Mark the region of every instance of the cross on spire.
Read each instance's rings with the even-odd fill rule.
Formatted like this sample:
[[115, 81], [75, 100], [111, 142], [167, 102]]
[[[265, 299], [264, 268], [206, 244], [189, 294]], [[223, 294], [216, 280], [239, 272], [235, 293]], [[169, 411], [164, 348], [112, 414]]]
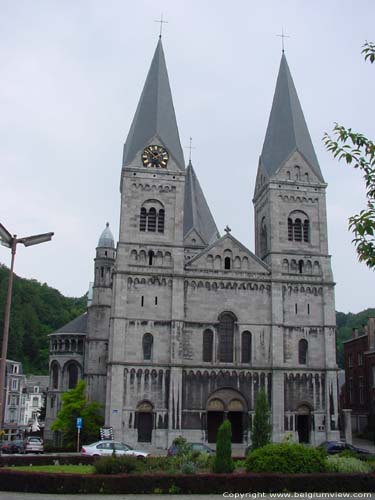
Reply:
[[161, 17], [160, 20], [154, 20], [154, 22], [160, 23], [160, 27], [159, 38], [163, 37], [162, 36], [162, 32], [163, 24], [167, 24], [168, 22], [163, 20], [163, 13], [161, 13]]
[[189, 146], [185, 146], [186, 149], [189, 149], [189, 164], [191, 161], [191, 153], [192, 149], [197, 149], [193, 146], [192, 145], [192, 137], [190, 137], [189, 140]]
[[284, 39], [286, 38], [290, 38], [290, 36], [286, 34], [284, 34], [284, 31], [282, 27], [282, 32], [281, 34], [277, 34], [276, 36], [281, 37], [282, 41], [282, 52], [283, 54], [285, 49], [284, 46]]
[[231, 231], [231, 229], [227, 224], [226, 227], [225, 226], [224, 230], [228, 235]]

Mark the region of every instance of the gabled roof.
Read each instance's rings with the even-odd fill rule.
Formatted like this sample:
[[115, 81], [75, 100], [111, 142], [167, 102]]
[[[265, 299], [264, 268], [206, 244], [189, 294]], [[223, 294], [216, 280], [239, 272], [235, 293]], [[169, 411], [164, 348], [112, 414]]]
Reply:
[[200, 236], [205, 243], [205, 244], [209, 245], [215, 241], [220, 237], [217, 227], [206, 200], [198, 179], [190, 161], [186, 170], [184, 209], [184, 239], [193, 228]]
[[158, 136], [163, 144], [167, 149], [181, 170], [185, 170], [185, 165], [178, 130], [166, 65], [164, 55], [161, 39], [159, 39], [155, 52], [146, 80], [130, 130], [124, 146], [123, 157], [123, 167], [126, 167], [135, 157], [140, 150], [148, 145], [150, 140], [156, 136]]
[[300, 103], [286, 59], [284, 52], [281, 59], [274, 97], [266, 134], [261, 155], [261, 163], [270, 177], [276, 173], [283, 162], [285, 162], [292, 153], [297, 150], [300, 152], [320, 179], [323, 181], [323, 178]]
[[70, 334], [75, 333], [79, 333], [83, 334], [87, 333], [87, 313], [85, 313], [80, 316], [74, 319], [65, 325], [60, 328], [52, 334], [63, 333], [68, 333]]

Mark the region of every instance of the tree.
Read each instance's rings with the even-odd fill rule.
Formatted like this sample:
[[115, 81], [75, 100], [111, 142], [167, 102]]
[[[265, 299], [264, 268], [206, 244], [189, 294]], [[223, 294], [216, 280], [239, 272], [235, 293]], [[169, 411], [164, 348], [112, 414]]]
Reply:
[[[328, 151], [332, 152], [333, 156], [339, 160], [344, 160], [347, 164], [359, 169], [363, 172], [366, 187], [367, 207], [355, 215], [349, 218], [349, 228], [354, 234], [353, 242], [355, 245], [360, 260], [366, 263], [369, 268], [375, 269], [375, 160], [375, 143], [360, 133], [356, 133], [350, 128], [346, 128], [336, 123], [333, 130], [334, 138], [325, 133], [323, 140]], [[375, 62], [375, 43], [371, 42], [367, 42], [363, 46], [362, 51], [365, 61]]]
[[252, 446], [252, 450], [260, 448], [270, 443], [271, 438], [272, 426], [270, 422], [270, 411], [267, 396], [263, 389], [258, 392], [256, 399], [255, 412], [253, 424], [251, 434]]
[[216, 448], [216, 454], [214, 458], [212, 467], [214, 472], [219, 473], [231, 473], [234, 469], [234, 464], [232, 459], [231, 440], [232, 434], [230, 421], [226, 419], [221, 425], [218, 430]]
[[100, 413], [101, 405], [96, 402], [88, 402], [86, 398], [85, 392], [86, 384], [82, 380], [77, 383], [76, 387], [66, 392], [62, 396], [62, 405], [61, 409], [58, 413], [56, 420], [52, 424], [51, 429], [62, 433], [64, 445], [69, 447], [73, 447], [76, 441], [77, 437], [76, 419], [81, 416], [83, 423], [81, 431], [81, 439], [82, 443], [87, 442], [94, 441], [99, 438], [99, 432], [100, 428], [103, 424], [103, 418]]

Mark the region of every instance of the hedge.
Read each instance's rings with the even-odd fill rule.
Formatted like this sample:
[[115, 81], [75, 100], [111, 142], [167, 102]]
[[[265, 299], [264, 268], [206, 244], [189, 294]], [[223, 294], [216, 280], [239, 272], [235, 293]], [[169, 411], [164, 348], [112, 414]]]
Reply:
[[1, 469], [0, 474], [1, 491], [27, 492], [56, 494], [93, 493], [110, 493], [125, 494], [158, 493], [205, 494], [221, 494], [225, 492], [237, 493], [250, 492], [262, 492], [267, 493], [287, 491], [300, 492], [375, 492], [375, 474], [299, 474], [295, 475], [279, 474], [253, 474], [243, 473], [221, 474], [171, 475], [166, 474], [150, 475], [95, 475], [39, 473], [25, 472]]
[[89, 465], [93, 464], [97, 457], [90, 456], [72, 455], [20, 455], [4, 454], [0, 456], [0, 468], [4, 467], [19, 466], [37, 465], [41, 466], [46, 465], [53, 465], [57, 462], [61, 465], [77, 465], [81, 464], [85, 465]]

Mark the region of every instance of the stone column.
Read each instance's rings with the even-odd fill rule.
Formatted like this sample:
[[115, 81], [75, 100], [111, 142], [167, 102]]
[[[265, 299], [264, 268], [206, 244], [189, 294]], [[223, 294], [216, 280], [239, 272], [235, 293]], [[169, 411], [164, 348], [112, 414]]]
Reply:
[[342, 412], [343, 412], [344, 420], [344, 424], [345, 440], [347, 444], [352, 444], [352, 429], [351, 416], [352, 410], [350, 409], [343, 409]]

